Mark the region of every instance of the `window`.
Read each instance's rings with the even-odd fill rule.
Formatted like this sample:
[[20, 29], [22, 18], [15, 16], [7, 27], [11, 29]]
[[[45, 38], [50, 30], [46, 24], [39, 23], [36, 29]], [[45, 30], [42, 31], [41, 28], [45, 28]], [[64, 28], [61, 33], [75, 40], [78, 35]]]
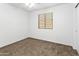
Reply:
[[41, 29], [52, 29], [53, 27], [53, 14], [51, 13], [46, 13], [38, 15], [38, 28]]

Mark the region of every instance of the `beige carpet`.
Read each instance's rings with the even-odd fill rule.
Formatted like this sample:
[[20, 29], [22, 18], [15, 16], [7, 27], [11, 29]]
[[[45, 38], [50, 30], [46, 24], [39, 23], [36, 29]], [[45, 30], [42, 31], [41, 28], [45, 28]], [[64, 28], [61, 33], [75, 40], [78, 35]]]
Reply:
[[5, 56], [3, 55], [8, 56], [77, 56], [78, 54], [76, 50], [75, 50], [70, 46], [65, 45], [51, 42], [40, 40], [38, 39], [29, 38], [22, 40], [18, 42], [12, 44], [4, 47], [2, 48], [0, 48], [0, 55]]

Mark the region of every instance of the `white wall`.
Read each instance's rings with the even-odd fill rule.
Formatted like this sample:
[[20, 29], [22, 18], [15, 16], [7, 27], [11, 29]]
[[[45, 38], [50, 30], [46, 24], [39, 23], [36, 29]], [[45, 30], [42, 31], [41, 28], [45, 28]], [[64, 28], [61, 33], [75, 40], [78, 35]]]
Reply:
[[75, 9], [76, 13], [75, 11], [76, 15], [75, 18], [76, 16], [76, 30], [78, 30], [74, 33], [76, 33], [75, 45], [78, 52], [79, 54], [79, 6], [76, 8]]
[[[73, 4], [64, 4], [62, 5], [61, 5], [53, 7], [47, 9], [37, 10], [39, 11], [34, 11], [30, 13], [30, 24], [29, 22], [30, 28], [30, 35], [31, 37], [45, 40], [54, 42], [59, 43], [60, 43], [73, 46], [74, 45], [73, 38], [73, 8], [74, 8]], [[38, 29], [38, 14], [42, 13], [46, 13], [44, 12], [53, 12], [53, 29]]]
[[27, 38], [28, 36], [28, 32], [29, 28], [28, 30], [28, 24], [27, 26], [28, 22], [28, 14], [27, 10], [26, 12], [18, 8], [13, 7], [7, 4], [0, 4], [0, 47], [3, 47], [4, 46], [12, 43], [20, 40], [24, 38]]

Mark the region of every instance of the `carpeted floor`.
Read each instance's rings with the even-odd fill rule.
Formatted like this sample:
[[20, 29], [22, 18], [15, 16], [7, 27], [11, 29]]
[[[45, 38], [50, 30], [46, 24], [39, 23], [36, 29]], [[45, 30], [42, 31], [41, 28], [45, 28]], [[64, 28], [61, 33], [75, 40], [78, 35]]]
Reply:
[[8, 56], [77, 56], [78, 54], [76, 50], [75, 50], [70, 46], [65, 45], [51, 42], [41, 40], [32, 38], [29, 38], [22, 40], [18, 42], [12, 44], [4, 47], [2, 48], [0, 48], [0, 55], [5, 56], [3, 55]]

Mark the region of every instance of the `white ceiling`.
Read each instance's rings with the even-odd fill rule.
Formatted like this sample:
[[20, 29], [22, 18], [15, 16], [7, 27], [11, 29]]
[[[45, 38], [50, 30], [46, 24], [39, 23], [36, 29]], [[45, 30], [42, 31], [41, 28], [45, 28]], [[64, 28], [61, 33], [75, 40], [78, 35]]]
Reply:
[[11, 3], [9, 4], [15, 7], [23, 9], [29, 11], [37, 10], [45, 8], [52, 7], [58, 5], [63, 3], [36, 3], [35, 6], [34, 6], [31, 8], [27, 7], [24, 3]]

